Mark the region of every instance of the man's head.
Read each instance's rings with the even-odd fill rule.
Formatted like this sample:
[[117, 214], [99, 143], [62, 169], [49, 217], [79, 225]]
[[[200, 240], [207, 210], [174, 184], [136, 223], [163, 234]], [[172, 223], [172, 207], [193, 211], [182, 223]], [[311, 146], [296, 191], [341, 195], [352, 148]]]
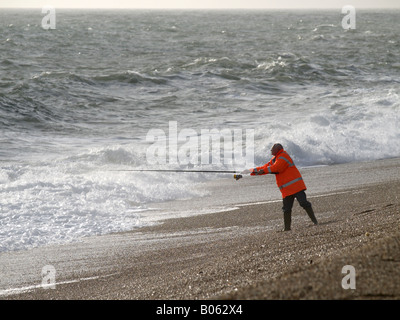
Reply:
[[277, 156], [276, 155], [279, 151], [283, 149], [282, 145], [278, 143], [277, 143], [273, 145], [271, 149], [271, 153], [273, 156]]

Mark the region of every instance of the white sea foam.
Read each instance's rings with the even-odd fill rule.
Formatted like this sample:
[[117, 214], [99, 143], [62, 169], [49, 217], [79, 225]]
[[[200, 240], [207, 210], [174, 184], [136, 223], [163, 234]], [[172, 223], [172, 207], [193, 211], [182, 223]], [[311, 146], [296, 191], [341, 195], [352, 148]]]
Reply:
[[[198, 213], [202, 210], [155, 215], [151, 211], [151, 203], [205, 196], [210, 192], [202, 187], [201, 183], [209, 179], [216, 179], [222, 176], [199, 174], [163, 174], [152, 172], [146, 174], [113, 170], [140, 168], [149, 168], [146, 158], [146, 148], [149, 144], [140, 143], [82, 149], [74, 154], [57, 155], [52, 158], [37, 155], [34, 162], [5, 163], [0, 170], [0, 251], [24, 249], [51, 243], [62, 243], [76, 240], [84, 236], [129, 230], [164, 218]], [[398, 121], [399, 101], [397, 94], [389, 90], [383, 94], [365, 90], [362, 96], [330, 99], [326, 98], [323, 103], [331, 103], [329, 108], [321, 106], [284, 114], [274, 123], [256, 127], [254, 140], [255, 152], [254, 165], [261, 165], [269, 161], [271, 144], [281, 142], [299, 166], [323, 165], [395, 157], [400, 154]], [[200, 167], [200, 169], [233, 169], [221, 163]], [[166, 163], [149, 167], [161, 169], [180, 168], [179, 164], [172, 166]], [[144, 215], [141, 219], [143, 211], [149, 211]]]
[[[276, 122], [266, 128], [259, 127], [256, 132], [255, 153], [255, 161], [258, 165], [270, 156], [269, 147], [276, 142], [280, 142], [292, 155], [299, 166], [323, 165], [381, 159], [385, 158], [396, 157], [400, 156], [400, 146], [397, 142], [400, 138], [399, 120], [400, 108], [400, 101], [398, 95], [389, 89], [380, 93], [371, 90], [363, 92], [361, 100], [358, 92], [354, 97], [328, 97], [320, 102], [313, 102], [315, 109], [305, 107], [298, 110], [292, 110], [290, 114], [282, 114]], [[327, 103], [331, 104], [329, 108], [324, 107]]]
[[[113, 171], [115, 163], [123, 163], [132, 161], [129, 151], [118, 148], [114, 150], [106, 148], [78, 156], [63, 158], [51, 163], [44, 161], [33, 164], [4, 166], [0, 175], [0, 193], [1, 197], [0, 218], [0, 251], [23, 249], [40, 245], [72, 241], [84, 236], [128, 230], [137, 227], [143, 226], [139, 213], [147, 209], [149, 203], [203, 195], [193, 188], [193, 181], [184, 176], [177, 181], [174, 175], [160, 175], [156, 173], [143, 174]], [[94, 153], [97, 161], [89, 161]]]

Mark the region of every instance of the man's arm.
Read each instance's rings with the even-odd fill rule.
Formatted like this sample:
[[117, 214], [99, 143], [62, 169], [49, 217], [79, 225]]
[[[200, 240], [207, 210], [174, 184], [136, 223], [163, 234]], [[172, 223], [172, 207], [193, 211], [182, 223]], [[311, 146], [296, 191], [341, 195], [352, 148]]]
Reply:
[[256, 175], [273, 174], [277, 174], [282, 172], [286, 170], [288, 166], [287, 162], [281, 159], [277, 158], [275, 162], [273, 164], [272, 161], [271, 161], [264, 165], [260, 167], [257, 167], [253, 169], [250, 169], [251, 173], [251, 175]]
[[253, 175], [262, 175], [270, 173], [269, 171], [268, 173], [268, 167], [270, 166], [271, 162], [268, 162], [268, 163], [262, 166], [251, 169], [250, 170], [250, 174]]

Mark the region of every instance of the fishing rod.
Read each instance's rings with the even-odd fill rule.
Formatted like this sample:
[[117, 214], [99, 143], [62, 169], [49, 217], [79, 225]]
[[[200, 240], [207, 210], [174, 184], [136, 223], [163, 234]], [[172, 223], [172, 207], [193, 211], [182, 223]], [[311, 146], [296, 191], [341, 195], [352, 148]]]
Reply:
[[236, 171], [216, 170], [188, 170], [184, 169], [180, 170], [172, 169], [116, 169], [114, 170], [109, 170], [112, 171], [118, 171], [137, 172], [187, 172], [206, 173], [237, 173], [240, 171]]
[[185, 173], [227, 173], [234, 174], [234, 179], [238, 180], [243, 177], [242, 176], [236, 174], [240, 172], [239, 171], [233, 170], [197, 170], [179, 169], [181, 170], [173, 169], [118, 169], [114, 170], [110, 170], [108, 171], [129, 172], [164, 172]]

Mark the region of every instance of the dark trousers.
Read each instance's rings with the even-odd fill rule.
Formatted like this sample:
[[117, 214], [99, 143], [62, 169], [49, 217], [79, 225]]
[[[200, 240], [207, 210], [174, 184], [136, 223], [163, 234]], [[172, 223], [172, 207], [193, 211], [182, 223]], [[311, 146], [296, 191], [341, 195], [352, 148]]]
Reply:
[[304, 190], [295, 194], [288, 196], [283, 199], [283, 206], [282, 208], [284, 216], [284, 220], [285, 230], [290, 230], [291, 224], [291, 217], [292, 209], [294, 202], [295, 198], [299, 202], [300, 206], [304, 208], [307, 212], [307, 213], [313, 221], [316, 224], [316, 220], [313, 212], [312, 211], [312, 205], [307, 199], [305, 191]]
[[283, 207], [282, 209], [284, 213], [291, 213], [292, 208], [294, 203], [294, 201], [296, 198], [301, 207], [305, 209], [312, 206], [310, 202], [307, 199], [305, 191], [304, 190], [295, 194], [288, 196], [283, 199]]

